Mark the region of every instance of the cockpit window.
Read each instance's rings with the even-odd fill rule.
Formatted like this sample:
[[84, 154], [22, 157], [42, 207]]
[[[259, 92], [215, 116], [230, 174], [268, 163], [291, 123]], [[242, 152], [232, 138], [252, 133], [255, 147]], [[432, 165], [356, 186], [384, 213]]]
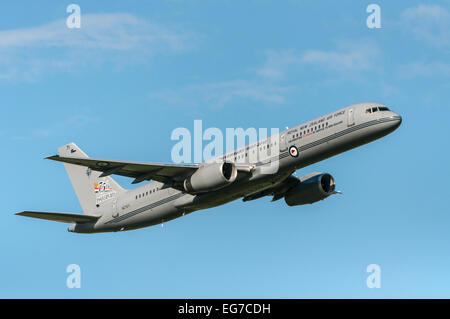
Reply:
[[366, 111], [365, 112], [369, 114], [372, 113], [379, 111], [389, 111], [388, 107], [382, 106], [378, 107], [374, 107], [366, 109]]

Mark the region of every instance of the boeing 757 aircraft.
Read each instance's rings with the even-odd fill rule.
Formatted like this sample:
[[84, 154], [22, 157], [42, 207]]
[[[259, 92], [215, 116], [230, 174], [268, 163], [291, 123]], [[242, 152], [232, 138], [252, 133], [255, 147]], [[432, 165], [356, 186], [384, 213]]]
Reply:
[[[248, 201], [267, 196], [273, 196], [272, 201], [284, 198], [287, 205], [294, 206], [314, 203], [336, 194], [334, 178], [328, 173], [312, 173], [300, 178], [292, 175], [296, 170], [375, 140], [393, 132], [402, 122], [401, 116], [389, 110], [385, 105], [378, 103], [361, 103], [346, 107], [313, 120], [285, 130], [275, 135], [199, 164], [162, 164], [120, 161], [89, 158], [78, 146], [72, 143], [63, 146], [58, 149], [58, 155], [47, 157], [52, 160], [63, 162], [81, 205], [84, 214], [58, 213], [27, 211], [17, 213], [17, 215], [70, 223], [69, 232], [88, 233], [111, 232], [129, 230], [160, 224], [192, 212], [221, 205], [239, 198]], [[133, 184], [151, 180], [151, 182], [132, 190], [123, 189], [111, 176], [115, 174], [134, 178]], [[271, 170], [275, 163], [277, 170]]]

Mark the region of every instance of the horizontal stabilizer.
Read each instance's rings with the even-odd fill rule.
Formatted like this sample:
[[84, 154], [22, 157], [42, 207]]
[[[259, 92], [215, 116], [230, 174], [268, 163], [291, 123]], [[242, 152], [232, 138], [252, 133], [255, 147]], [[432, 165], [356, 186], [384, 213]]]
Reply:
[[83, 215], [79, 214], [61, 213], [41, 212], [27, 211], [16, 213], [16, 215], [42, 219], [60, 222], [71, 223], [77, 223], [94, 222], [98, 220], [101, 216]]

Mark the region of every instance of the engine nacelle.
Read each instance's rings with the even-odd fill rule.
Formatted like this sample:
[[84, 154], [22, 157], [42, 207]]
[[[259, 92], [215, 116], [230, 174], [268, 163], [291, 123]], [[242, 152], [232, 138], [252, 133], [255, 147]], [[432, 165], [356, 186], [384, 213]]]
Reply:
[[287, 192], [285, 196], [285, 202], [290, 206], [295, 206], [299, 205], [310, 204], [322, 200], [326, 198], [335, 192], [335, 183], [334, 179], [330, 174], [326, 173], [318, 173], [314, 175], [301, 180], [298, 184]]
[[200, 168], [192, 175], [185, 180], [183, 184], [185, 191], [191, 193], [198, 193], [212, 191], [223, 188], [236, 180], [237, 174], [237, 170], [234, 163], [225, 163], [215, 163], [209, 164]]

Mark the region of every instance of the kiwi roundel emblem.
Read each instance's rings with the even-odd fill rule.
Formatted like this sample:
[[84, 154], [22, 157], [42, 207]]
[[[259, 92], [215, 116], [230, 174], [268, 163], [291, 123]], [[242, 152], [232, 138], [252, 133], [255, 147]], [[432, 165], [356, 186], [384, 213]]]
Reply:
[[96, 165], [100, 167], [105, 167], [109, 165], [109, 163], [107, 162], [97, 162]]
[[289, 154], [293, 157], [298, 157], [298, 151], [297, 147], [293, 146], [290, 146], [289, 149]]

